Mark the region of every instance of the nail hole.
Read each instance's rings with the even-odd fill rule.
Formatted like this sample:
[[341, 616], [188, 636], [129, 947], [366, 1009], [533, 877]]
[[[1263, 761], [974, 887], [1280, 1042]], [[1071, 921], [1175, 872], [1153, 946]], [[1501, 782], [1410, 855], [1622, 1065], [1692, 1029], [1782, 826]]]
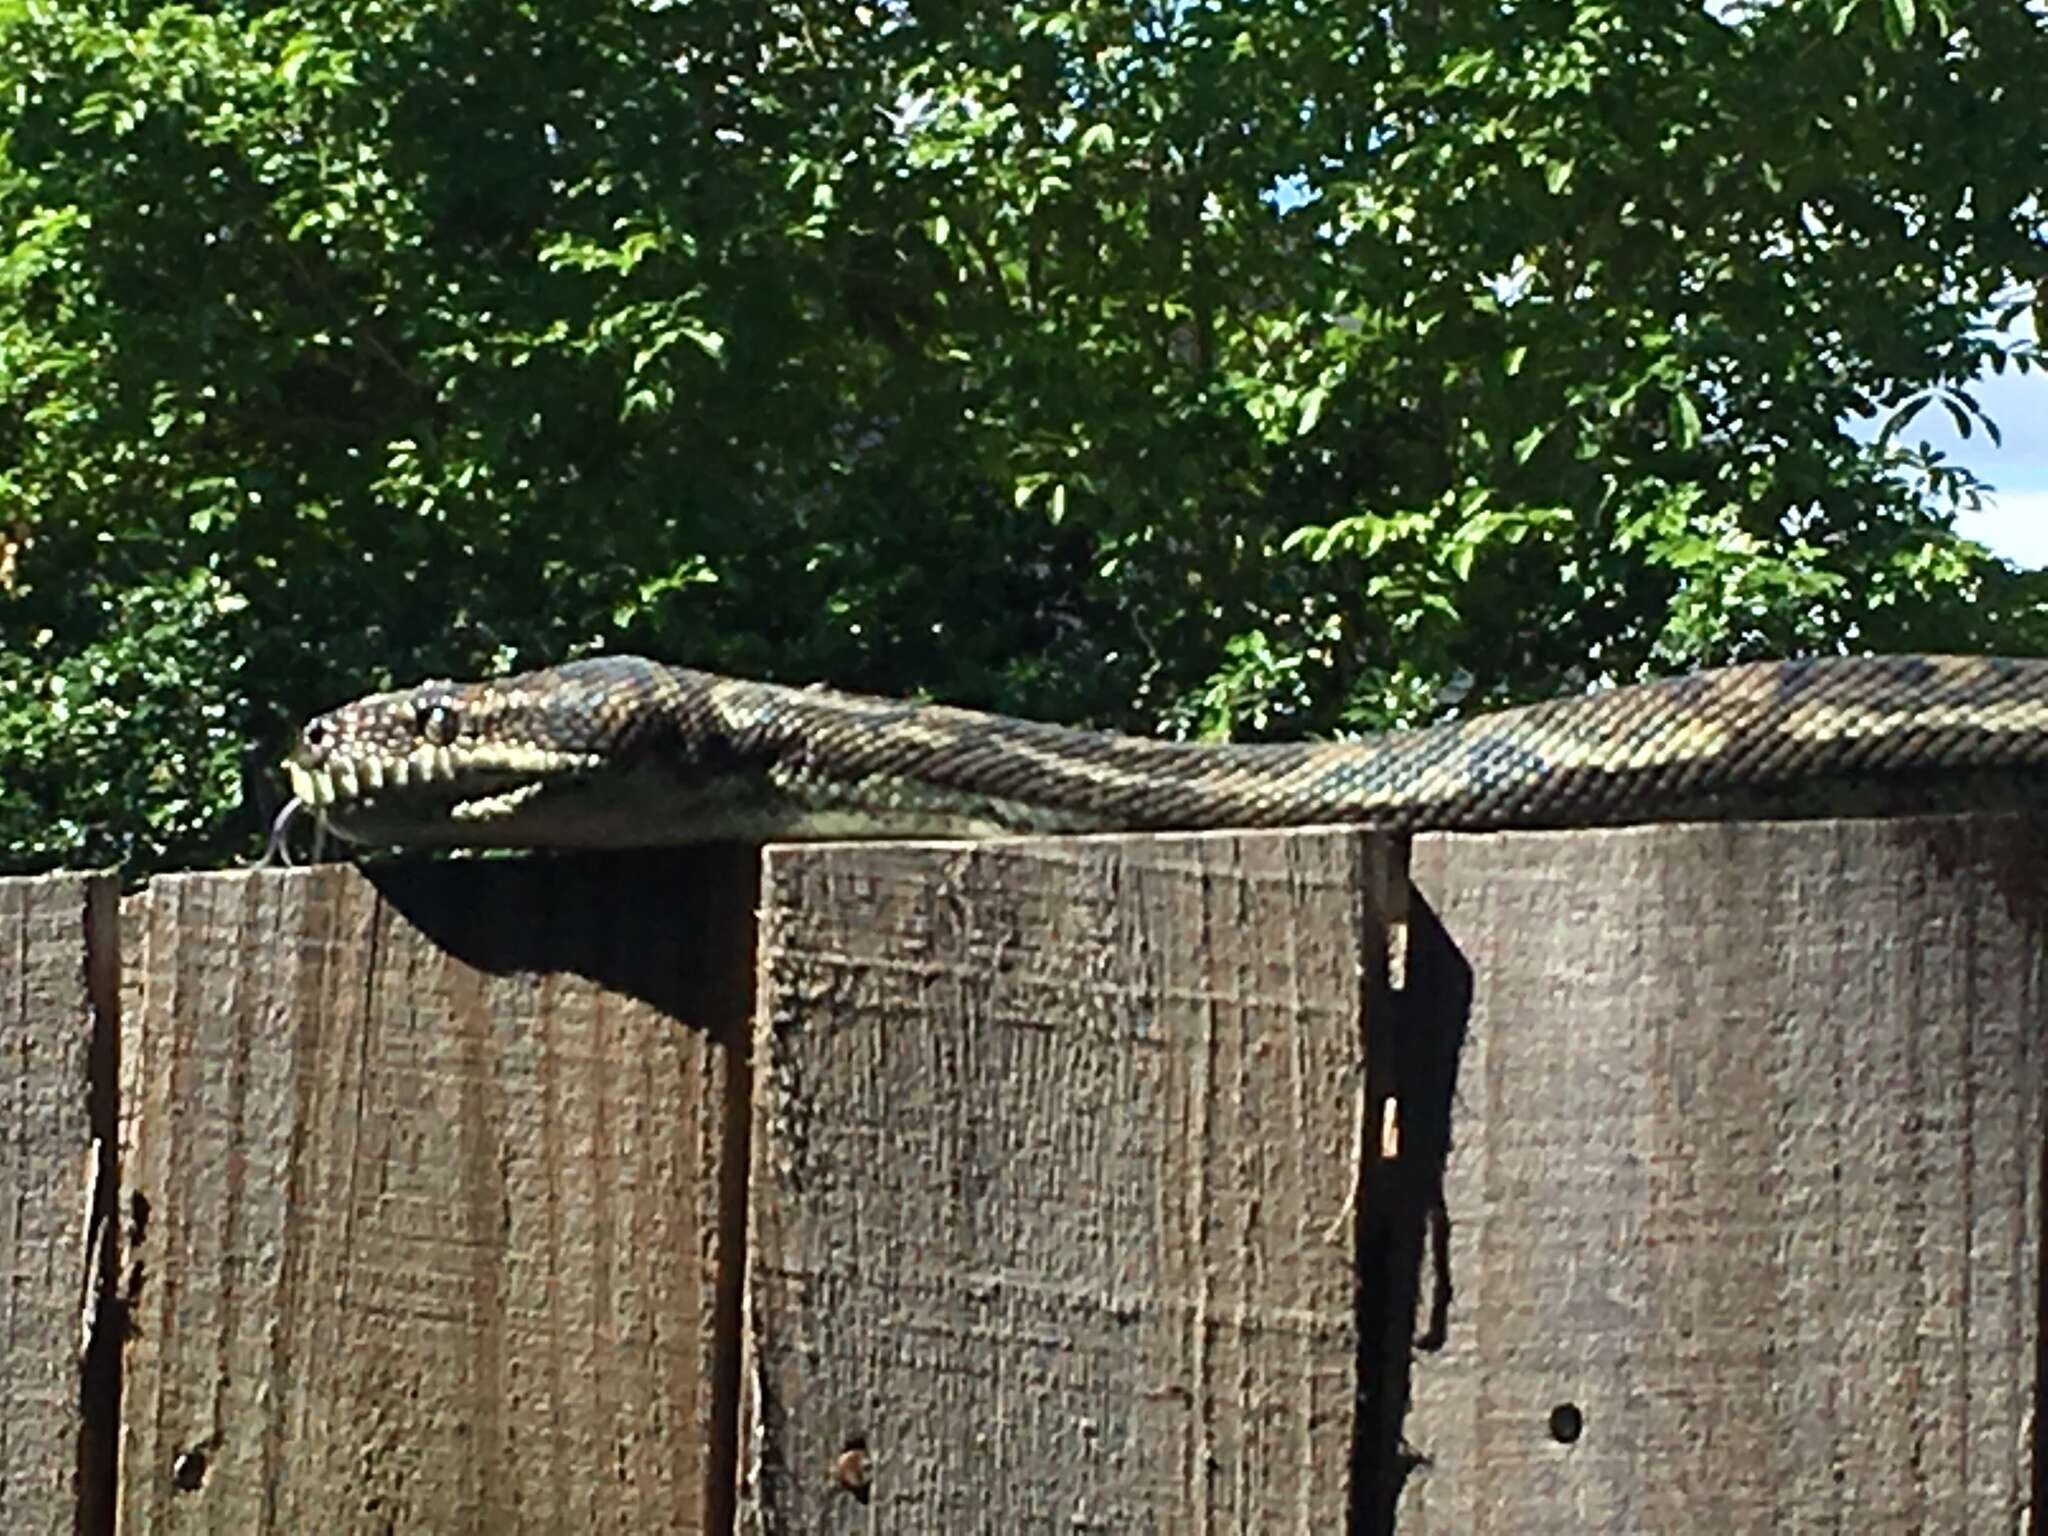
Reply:
[[173, 1484], [180, 1492], [193, 1492], [198, 1490], [204, 1482], [208, 1466], [206, 1454], [203, 1449], [193, 1449], [179, 1454], [174, 1461], [172, 1471]]
[[848, 1436], [833, 1466], [833, 1479], [842, 1491], [851, 1495], [862, 1504], [866, 1504], [871, 1496], [871, 1480], [872, 1472], [865, 1437], [860, 1435]]
[[1548, 1427], [1551, 1438], [1561, 1444], [1573, 1444], [1580, 1438], [1584, 1427], [1583, 1414], [1577, 1405], [1567, 1402], [1554, 1406], [1549, 1415]]

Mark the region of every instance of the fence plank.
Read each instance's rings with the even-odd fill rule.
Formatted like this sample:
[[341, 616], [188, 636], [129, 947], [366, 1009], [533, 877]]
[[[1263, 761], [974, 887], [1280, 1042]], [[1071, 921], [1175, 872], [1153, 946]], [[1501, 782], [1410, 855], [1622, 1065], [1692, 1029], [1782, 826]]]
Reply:
[[769, 849], [764, 876], [747, 1384], [753, 1442], [742, 1515], [760, 1532], [1038, 1530], [1327, 1532], [1347, 1501], [1358, 1379], [1353, 1259], [1367, 1001], [1385, 970], [1388, 905], [1400, 888], [1391, 844], [1352, 832]]
[[2048, 823], [1979, 819], [1648, 829], [1418, 840], [1413, 879], [1442, 930], [1417, 917], [1411, 954], [1412, 1026], [1456, 1052], [1447, 1174], [1448, 1270], [1422, 1289], [1451, 1297], [1440, 1351], [1417, 1360], [1406, 1433], [1422, 1460], [1399, 1502], [1402, 1534], [1548, 1530], [2023, 1530], [2032, 1493], [2039, 1336], [2044, 1051], [2048, 1038]]
[[6, 1067], [0, 1078], [0, 1123], [5, 1129], [0, 1178], [7, 1218], [0, 1222], [0, 1271], [8, 1279], [0, 1301], [0, 1530], [69, 1534], [81, 1528], [81, 1509], [104, 1509], [86, 1480], [105, 1477], [102, 1450], [86, 1442], [92, 1434], [111, 1433], [111, 1424], [87, 1423], [81, 1368], [88, 1301], [96, 1279], [92, 1203], [110, 1206], [111, 1147], [103, 1163], [95, 1139], [112, 1128], [93, 1123], [100, 1106], [112, 1104], [111, 1083], [96, 1084], [115, 1024], [114, 885], [103, 876], [63, 875], [0, 881], [0, 1032], [4, 1032]]
[[700, 1531], [725, 1519], [730, 1451], [731, 1353], [721, 1360], [714, 1322], [721, 1302], [736, 1312], [735, 1231], [720, 1229], [720, 1194], [729, 1200], [726, 1103], [748, 1006], [752, 860], [718, 852], [687, 858], [462, 863], [160, 878], [138, 906], [139, 1005], [126, 1043], [135, 1093], [128, 1184], [139, 1218], [128, 1258], [137, 1329], [129, 1351], [122, 1481], [124, 1530], [233, 1532]]

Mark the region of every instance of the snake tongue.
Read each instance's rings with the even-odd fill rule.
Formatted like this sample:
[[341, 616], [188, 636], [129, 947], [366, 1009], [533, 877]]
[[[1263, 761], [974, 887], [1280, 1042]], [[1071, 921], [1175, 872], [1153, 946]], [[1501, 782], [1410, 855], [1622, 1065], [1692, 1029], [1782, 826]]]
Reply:
[[515, 814], [520, 807], [545, 791], [547, 784], [542, 781], [532, 781], [494, 795], [480, 796], [458, 801], [450, 807], [449, 816], [456, 821], [477, 822], [493, 820]]

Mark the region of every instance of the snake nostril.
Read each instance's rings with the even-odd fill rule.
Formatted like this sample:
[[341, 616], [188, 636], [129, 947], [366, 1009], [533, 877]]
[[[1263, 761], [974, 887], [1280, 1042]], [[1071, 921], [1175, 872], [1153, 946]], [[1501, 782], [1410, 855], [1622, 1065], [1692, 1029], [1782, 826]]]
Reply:
[[325, 752], [331, 742], [331, 733], [324, 721], [316, 720], [307, 725], [302, 732], [301, 737], [302, 745], [309, 754], [319, 755]]

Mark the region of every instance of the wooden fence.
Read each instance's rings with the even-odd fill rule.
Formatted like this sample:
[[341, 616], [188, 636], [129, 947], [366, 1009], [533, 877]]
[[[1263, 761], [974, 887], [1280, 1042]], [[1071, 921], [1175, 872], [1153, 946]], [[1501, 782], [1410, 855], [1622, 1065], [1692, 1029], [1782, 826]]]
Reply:
[[1386, 839], [1347, 831], [727, 850], [626, 857], [430, 862], [164, 877], [124, 900], [98, 876], [0, 882], [8, 1137], [0, 1529], [11, 1532], [929, 1532], [2031, 1531], [2039, 1498], [2044, 1057], [2048, 1042], [2048, 822], [1991, 817]]

